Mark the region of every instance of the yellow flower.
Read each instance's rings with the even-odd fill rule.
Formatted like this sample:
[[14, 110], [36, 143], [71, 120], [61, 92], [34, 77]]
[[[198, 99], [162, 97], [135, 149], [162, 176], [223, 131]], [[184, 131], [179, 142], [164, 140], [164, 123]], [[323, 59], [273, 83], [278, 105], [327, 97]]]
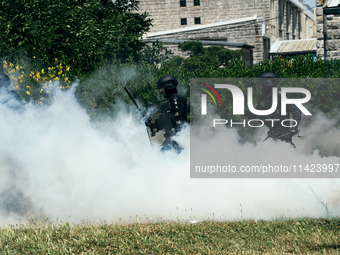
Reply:
[[30, 91], [26, 91], [27, 95], [30, 95]]
[[6, 69], [8, 67], [7, 64], [4, 64], [3, 67], [4, 68]]
[[33, 56], [34, 59], [37, 57]]
[[66, 77], [65, 80], [66, 83], [68, 81], [68, 77]]
[[41, 97], [40, 100], [43, 101], [44, 99], [44, 97]]
[[16, 68], [16, 70], [19, 70], [19, 65], [17, 63]]
[[43, 74], [45, 74], [44, 69], [42, 69], [41, 72]]
[[66, 69], [66, 71], [69, 71], [70, 70], [70, 66], [67, 66]]
[[10, 67], [13, 67], [15, 65], [11, 63], [10, 62]]
[[26, 86], [27, 89], [30, 90], [31, 90], [30, 86]]

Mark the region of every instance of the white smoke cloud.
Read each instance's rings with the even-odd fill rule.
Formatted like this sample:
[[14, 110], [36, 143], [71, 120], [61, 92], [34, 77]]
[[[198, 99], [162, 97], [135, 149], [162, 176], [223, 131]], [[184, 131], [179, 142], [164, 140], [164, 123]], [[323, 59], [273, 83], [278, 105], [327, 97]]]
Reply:
[[[208, 218], [226, 220], [244, 217], [269, 219], [273, 217], [301, 217], [305, 216], [320, 217], [326, 215], [325, 204], [329, 205], [328, 210], [334, 217], [338, 212], [340, 183], [338, 179], [190, 179], [190, 126], [186, 127], [176, 139], [185, 148], [179, 155], [171, 151], [162, 154], [158, 148], [150, 145], [144, 124], [138, 114], [133, 110], [123, 106], [114, 118], [98, 123], [92, 123], [85, 110], [79, 106], [73, 94], [74, 85], [70, 91], [57, 93], [55, 101], [50, 107], [32, 107], [23, 112], [14, 111], [5, 104], [0, 104], [0, 224], [13, 223], [31, 217], [64, 220], [75, 222], [89, 219], [95, 221], [103, 220], [116, 222], [120, 220], [129, 221], [130, 215], [134, 220], [137, 215], [143, 219], [156, 220], [163, 219], [167, 220], [186, 219], [192, 216], [200, 220]], [[293, 149], [289, 144], [267, 141], [256, 147], [248, 143], [241, 145], [238, 141], [236, 130], [228, 129], [209, 140], [206, 149], [215, 147], [218, 140], [227, 141], [224, 145], [226, 157], [241, 161], [245, 155], [250, 155], [256, 163], [269, 152], [283, 153], [287, 156], [304, 163], [314, 160], [328, 160], [328, 155], [339, 158], [338, 149], [339, 129], [324, 117], [320, 117], [324, 124], [330, 126], [326, 131], [317, 125], [312, 125], [304, 130], [305, 140], [295, 141], [298, 149]]]

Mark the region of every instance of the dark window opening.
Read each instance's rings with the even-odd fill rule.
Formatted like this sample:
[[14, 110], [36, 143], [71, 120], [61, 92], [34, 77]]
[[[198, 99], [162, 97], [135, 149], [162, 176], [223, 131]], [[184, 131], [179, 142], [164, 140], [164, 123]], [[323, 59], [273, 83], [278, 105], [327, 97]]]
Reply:
[[186, 7], [186, 0], [180, 0], [180, 7]]
[[201, 24], [201, 18], [199, 17], [195, 18], [194, 19], [194, 23], [197, 24]]
[[181, 21], [181, 25], [187, 25], [187, 18], [182, 18]]
[[194, 0], [194, 6], [200, 6], [200, 0]]

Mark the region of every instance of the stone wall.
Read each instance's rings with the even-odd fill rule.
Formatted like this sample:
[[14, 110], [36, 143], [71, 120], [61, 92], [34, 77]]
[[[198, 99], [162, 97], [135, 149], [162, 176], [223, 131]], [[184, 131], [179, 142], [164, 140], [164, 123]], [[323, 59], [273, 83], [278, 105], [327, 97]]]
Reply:
[[[317, 35], [316, 33], [317, 42], [316, 47], [317, 45], [317, 55], [324, 59], [336, 59], [340, 59], [340, 14], [334, 14], [326, 15], [326, 19], [324, 24], [323, 11], [323, 7], [324, 1], [318, 0], [316, 2], [317, 7], [316, 12], [316, 29]], [[325, 58], [324, 53], [324, 42], [326, 45], [326, 58]], [[326, 35], [326, 38], [324, 38], [324, 31]], [[324, 26], [325, 24], [325, 32], [324, 30]]]
[[236, 1], [226, 0], [200, 0], [200, 6], [194, 6], [194, 0], [186, 0], [186, 7], [180, 7], [180, 0], [139, 0], [139, 12], [148, 12], [153, 20], [153, 26], [150, 32], [155, 32], [181, 28], [186, 26], [182, 26], [180, 20], [183, 18], [187, 18], [187, 26], [195, 26], [194, 25], [194, 17], [201, 17], [201, 25], [212, 23], [219, 22], [257, 15], [269, 20], [269, 0], [240, 0]]
[[[279, 35], [279, 5], [282, 2], [284, 16], [281, 30], [282, 36], [281, 38], [285, 40], [288, 34], [288, 39], [308, 39], [313, 33], [313, 29], [308, 28], [313, 26], [313, 21], [304, 13], [288, 0], [200, 0], [200, 6], [194, 6], [194, 0], [186, 0], [186, 7], [180, 7], [180, 0], [139, 0], [139, 12], [148, 12], [153, 21], [153, 26], [149, 32], [157, 32], [181, 28], [189, 26], [195, 26], [194, 18], [201, 18], [201, 25], [235, 19], [250, 17], [256, 15], [267, 20], [266, 25], [266, 34], [269, 34], [272, 43]], [[187, 18], [187, 25], [181, 25], [181, 19]], [[293, 27], [294, 20], [295, 15], [295, 32]], [[297, 29], [300, 21], [300, 33]], [[295, 11], [298, 14], [294, 15]]]
[[[162, 35], [158, 35], [154, 37], [149, 37], [147, 38], [170, 39], [195, 40], [217, 40], [220, 38], [228, 38], [228, 42], [240, 42], [248, 44], [255, 47], [253, 50], [254, 63], [260, 62], [263, 58], [263, 38], [261, 34], [261, 28], [262, 24], [258, 22], [250, 21], [241, 23], [210, 27], [198, 30], [178, 32], [177, 33]], [[178, 52], [173, 48], [171, 49], [175, 52]]]
[[[179, 39], [191, 39], [206, 40], [204, 39], [224, 40], [230, 42], [246, 43], [255, 47], [254, 52], [254, 64], [267, 58], [270, 45], [278, 38], [281, 40], [304, 39], [310, 38], [312, 29], [308, 28], [314, 23], [303, 11], [299, 9], [288, 0], [200, 0], [200, 6], [194, 6], [194, 0], [186, 0], [186, 7], [180, 7], [180, 0], [140, 0], [139, 5], [139, 12], [148, 12], [153, 20], [153, 26], [150, 32], [157, 32], [196, 26], [194, 23], [194, 18], [201, 17], [201, 25], [207, 25], [212, 23], [235, 20], [235, 19], [246, 18], [257, 15], [259, 17], [256, 26], [253, 22], [247, 23], [199, 29], [200, 30], [172, 33], [167, 35], [157, 36], [157, 38]], [[181, 19], [187, 18], [187, 25], [181, 25]], [[283, 12], [282, 18], [280, 23], [279, 16]], [[156, 38], [151, 35], [147, 38]], [[265, 25], [262, 27], [264, 21]]]

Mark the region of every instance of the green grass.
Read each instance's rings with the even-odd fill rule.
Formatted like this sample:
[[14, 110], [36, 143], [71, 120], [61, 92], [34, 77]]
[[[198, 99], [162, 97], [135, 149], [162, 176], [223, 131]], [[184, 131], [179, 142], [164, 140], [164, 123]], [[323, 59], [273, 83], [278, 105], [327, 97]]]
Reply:
[[0, 254], [340, 254], [340, 218], [326, 219], [307, 219], [298, 219], [263, 221], [246, 220], [236, 221], [208, 221], [194, 224], [179, 222], [120, 224], [109, 224], [105, 223], [91, 224], [87, 223], [71, 225], [67, 222], [57, 226], [51, 223], [31, 221], [25, 225], [2, 227], [0, 231]]

